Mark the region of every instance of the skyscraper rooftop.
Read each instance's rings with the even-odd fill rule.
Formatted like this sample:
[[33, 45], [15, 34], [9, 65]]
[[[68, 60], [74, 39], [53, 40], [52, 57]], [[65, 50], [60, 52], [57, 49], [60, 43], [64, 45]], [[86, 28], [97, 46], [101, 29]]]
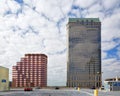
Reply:
[[92, 22], [90, 21], [96, 22], [100, 22], [99, 18], [69, 18], [69, 22], [75, 22], [80, 21], [84, 21], [84, 22], [88, 20], [88, 22]]

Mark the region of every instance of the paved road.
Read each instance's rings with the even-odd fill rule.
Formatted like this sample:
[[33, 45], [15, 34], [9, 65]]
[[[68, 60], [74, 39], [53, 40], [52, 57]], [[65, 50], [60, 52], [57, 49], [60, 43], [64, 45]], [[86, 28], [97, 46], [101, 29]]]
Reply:
[[[64, 90], [66, 89], [62, 90], [57, 90], [43, 89], [39, 89], [41, 90], [37, 89], [35, 90], [30, 92], [18, 91], [14, 91], [4, 92], [0, 92], [0, 96], [93, 96], [93, 90], [86, 89], [82, 89], [79, 91], [75, 90], [71, 89], [73, 90]], [[99, 91], [99, 95], [97, 96], [120, 96], [120, 91], [116, 92], [111, 92]]]
[[[98, 96], [120, 96], [120, 91], [106, 91], [104, 90], [100, 91], [99, 89], [98, 94]], [[94, 90], [86, 89], [82, 89], [81, 92], [87, 92], [93, 94], [94, 94]], [[93, 95], [92, 94], [92, 96], [93, 96]]]
[[88, 93], [84, 93], [77, 91], [73, 90], [75, 91], [69, 90], [65, 90], [67, 91], [61, 90], [33, 90], [35, 91], [27, 92], [21, 91], [11, 92], [7, 92], [5, 93], [1, 92], [4, 93], [0, 95], [1, 96], [92, 96], [87, 94]]

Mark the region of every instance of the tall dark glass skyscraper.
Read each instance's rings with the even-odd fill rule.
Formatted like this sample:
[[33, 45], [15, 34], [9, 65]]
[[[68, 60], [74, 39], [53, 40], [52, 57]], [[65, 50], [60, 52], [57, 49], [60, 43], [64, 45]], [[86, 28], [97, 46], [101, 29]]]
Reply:
[[77, 87], [77, 86], [90, 88], [93, 87], [100, 87], [101, 85], [101, 23], [99, 20], [99, 18], [69, 18], [69, 21], [67, 25], [68, 37], [68, 52], [67, 77], [67, 86], [70, 87]]

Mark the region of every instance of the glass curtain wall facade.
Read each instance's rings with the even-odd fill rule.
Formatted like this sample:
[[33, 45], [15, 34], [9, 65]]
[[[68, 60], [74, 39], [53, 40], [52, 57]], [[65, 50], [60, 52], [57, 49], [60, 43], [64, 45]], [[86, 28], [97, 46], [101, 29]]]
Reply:
[[68, 49], [67, 72], [67, 86], [70, 87], [79, 87], [77, 86], [90, 88], [95, 87], [100, 87], [101, 85], [101, 23], [99, 19], [100, 18], [69, 18], [69, 21], [67, 25], [68, 37]]

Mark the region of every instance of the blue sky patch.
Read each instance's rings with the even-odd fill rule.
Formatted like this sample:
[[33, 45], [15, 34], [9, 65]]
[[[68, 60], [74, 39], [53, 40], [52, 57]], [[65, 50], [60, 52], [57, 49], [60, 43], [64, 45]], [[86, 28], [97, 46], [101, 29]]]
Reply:
[[17, 3], [22, 4], [25, 2], [22, 0], [15, 0]]
[[69, 12], [68, 15], [70, 17], [77, 17], [77, 15], [71, 12]]
[[6, 11], [4, 15], [7, 15], [12, 14], [11, 10], [7, 10], [9, 11]]
[[113, 41], [119, 43], [120, 43], [120, 38], [114, 38]]
[[77, 6], [73, 5], [72, 8], [73, 9], [79, 9], [79, 6]]
[[118, 50], [117, 51], [117, 47], [114, 48], [105, 52], [107, 52], [107, 58], [119, 58], [117, 54]]

